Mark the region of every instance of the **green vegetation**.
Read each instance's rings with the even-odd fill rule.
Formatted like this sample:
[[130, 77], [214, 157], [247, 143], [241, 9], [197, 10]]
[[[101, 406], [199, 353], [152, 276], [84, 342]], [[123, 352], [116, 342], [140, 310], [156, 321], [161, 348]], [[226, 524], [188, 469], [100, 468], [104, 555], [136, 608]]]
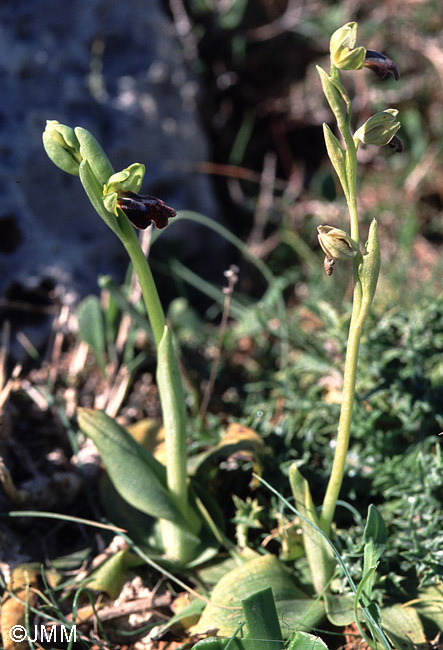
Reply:
[[[49, 121], [43, 137], [48, 156], [64, 171], [78, 176], [94, 208], [123, 244], [131, 261], [126, 281], [121, 287], [107, 277], [98, 280], [102, 295], [86, 297], [77, 308], [78, 329], [69, 354], [74, 359], [83, 345], [89, 350], [86, 366], [66, 373], [55, 387], [49, 381], [37, 391], [57, 412], [76, 457], [88, 436], [95, 442], [106, 471], [91, 491], [86, 464], [79, 463], [83, 485], [81, 507], [66, 519], [101, 531], [109, 548], [101, 555], [91, 534], [50, 562], [18, 567], [4, 590], [1, 632], [5, 640], [11, 622], [29, 625], [35, 615], [68, 626], [78, 624], [80, 647], [123, 647], [126, 635], [174, 638], [197, 650], [260, 649], [319, 650], [366, 642], [371, 648], [425, 648], [443, 627], [443, 461], [438, 434], [443, 430], [443, 296], [435, 293], [440, 263], [417, 271], [427, 279], [422, 287], [410, 273], [412, 251], [420, 226], [414, 205], [397, 218], [403, 206], [399, 190], [427, 154], [414, 140], [422, 127], [420, 114], [410, 105], [404, 112], [382, 106], [382, 91], [377, 91], [374, 111], [357, 103], [352, 79], [372, 74], [398, 78], [398, 69], [389, 57], [363, 46], [354, 21], [336, 30], [338, 7], [320, 18], [302, 23], [303, 35], [331, 33], [329, 72], [317, 66], [321, 82], [315, 87], [320, 105], [320, 83], [336, 124], [322, 126], [333, 174], [322, 165], [313, 179], [312, 195], [326, 216], [306, 212], [294, 228], [289, 192], [266, 188], [246, 202], [270, 199], [269, 222], [278, 213], [277, 242], [264, 261], [257, 248], [205, 216], [185, 211], [177, 214], [160, 200], [140, 195], [145, 166], [136, 163], [117, 173], [90, 132]], [[183, 219], [211, 228], [235, 248], [244, 268], [226, 271], [226, 287], [214, 286], [172, 257], [165, 271], [178, 281], [181, 293], [164, 312], [154, 277], [155, 260], [147, 259], [131, 224], [144, 228], [155, 221], [152, 243], [162, 248], [161, 229], [171, 217], [170, 228]], [[125, 630], [109, 625], [101, 607], [117, 598], [129, 576], [141, 578], [152, 587], [161, 575], [167, 582], [168, 601], [151, 604], [167, 610], [167, 616]], [[247, 2], [237, 0], [215, 14], [217, 29], [236, 32], [247, 16]], [[10, 517], [66, 517], [62, 514], [24, 510], [6, 468], [1, 479], [11, 503]], [[255, 119], [250, 111], [240, 126], [230, 162], [241, 163]], [[366, 146], [388, 147], [379, 154], [393, 157], [368, 171], [356, 161]], [[202, 293], [211, 305], [205, 314], [193, 307], [186, 295], [188, 286]], [[193, 0], [190, 8], [200, 17], [214, 14], [213, 2]], [[239, 31], [231, 45], [237, 58], [246, 46]], [[387, 150], [401, 151], [405, 141], [406, 168]], [[73, 406], [66, 396], [74, 385], [77, 391]], [[186, 591], [190, 599], [184, 607], [177, 605]], [[325, 256], [323, 264], [314, 233]], [[432, 218], [427, 228], [438, 230]]]

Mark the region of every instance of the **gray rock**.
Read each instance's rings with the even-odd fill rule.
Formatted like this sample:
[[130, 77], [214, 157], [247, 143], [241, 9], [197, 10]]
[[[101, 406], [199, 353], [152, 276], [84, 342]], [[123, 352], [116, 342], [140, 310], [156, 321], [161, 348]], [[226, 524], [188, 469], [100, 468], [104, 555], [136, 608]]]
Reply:
[[[65, 2], [50, 0], [11, 0], [0, 3], [0, 83], [2, 102], [0, 117], [0, 292], [12, 298], [16, 287], [40, 287], [49, 278], [55, 285], [68, 287], [80, 296], [97, 290], [97, 274], [109, 273], [121, 278], [127, 263], [126, 255], [119, 243], [91, 207], [77, 178], [66, 174], [54, 166], [43, 150], [41, 138], [47, 118], [89, 129], [101, 143], [117, 171], [134, 162], [145, 162], [147, 169], [142, 192], [158, 196], [177, 209], [192, 209], [216, 218], [216, 207], [207, 176], [189, 173], [189, 164], [208, 158], [207, 145], [199, 123], [196, 107], [197, 84], [184, 65], [173, 27], [162, 10], [160, 0], [133, 0], [126, 2], [111, 0], [80, 0]], [[157, 246], [169, 246], [174, 239], [184, 240], [190, 255], [197, 253], [202, 239], [189, 237], [189, 222], [177, 222]]]

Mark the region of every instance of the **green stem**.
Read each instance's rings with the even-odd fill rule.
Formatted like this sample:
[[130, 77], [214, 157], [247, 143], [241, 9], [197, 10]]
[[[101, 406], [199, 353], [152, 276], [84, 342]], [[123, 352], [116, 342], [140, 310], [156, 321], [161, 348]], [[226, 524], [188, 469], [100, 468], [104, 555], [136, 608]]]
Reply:
[[[349, 445], [352, 416], [355, 394], [356, 377], [360, 342], [363, 322], [359, 317], [362, 303], [362, 285], [357, 271], [362, 257], [358, 256], [353, 262], [353, 269], [354, 285], [352, 311], [346, 353], [342, 399], [337, 436], [337, 441], [331, 473], [323, 503], [320, 519], [320, 525], [323, 531], [329, 535], [332, 521], [344, 476], [346, 459]], [[350, 234], [352, 239], [359, 244], [359, 232], [357, 198], [357, 152], [350, 128], [351, 108], [350, 102], [340, 81], [339, 72], [336, 68], [331, 68], [331, 76], [343, 89], [342, 93], [347, 109], [345, 115], [337, 115], [338, 126], [346, 146], [346, 167], [347, 189], [345, 193], [350, 217]]]
[[357, 323], [359, 313], [358, 302], [355, 295], [359, 285], [355, 285], [354, 292], [354, 299], [346, 355], [341, 409], [338, 427], [336, 447], [330, 477], [324, 499], [320, 519], [320, 528], [329, 535], [332, 522], [344, 475], [347, 453], [349, 445], [351, 423], [355, 392], [356, 375], [360, 340], [362, 331], [362, 323]]
[[359, 232], [357, 202], [357, 152], [351, 131], [350, 125], [351, 117], [351, 103], [341, 82], [338, 68], [331, 66], [330, 75], [338, 87], [339, 87], [346, 105], [346, 113], [336, 112], [337, 123], [346, 147], [346, 160], [347, 192], [345, 192], [350, 218], [350, 236], [358, 245], [359, 241]]
[[166, 325], [166, 321], [164, 313], [150, 267], [141, 247], [136, 234], [133, 228], [125, 216], [121, 215], [119, 218], [120, 231], [121, 231], [120, 237], [129, 255], [140, 284], [141, 290], [149, 321], [151, 325], [156, 346], [158, 348]]
[[[165, 430], [167, 486], [177, 505], [192, 529], [197, 533], [200, 525], [198, 517], [189, 509], [186, 460], [186, 414], [184, 397], [178, 365], [172, 341], [172, 335], [167, 326], [164, 313], [150, 267], [140, 245], [134, 229], [125, 216], [121, 215], [119, 222], [121, 239], [129, 255], [140, 283], [142, 294], [158, 352], [158, 363], [157, 378]], [[185, 564], [191, 558], [194, 549], [187, 532], [168, 520], [161, 520], [161, 532], [163, 545], [167, 555], [181, 564]]]

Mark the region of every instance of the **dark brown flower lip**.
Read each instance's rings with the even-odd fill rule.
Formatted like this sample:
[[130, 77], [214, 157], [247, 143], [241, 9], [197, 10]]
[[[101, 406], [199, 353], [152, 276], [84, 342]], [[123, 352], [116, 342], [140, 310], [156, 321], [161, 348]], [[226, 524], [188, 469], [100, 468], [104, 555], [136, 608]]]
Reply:
[[335, 264], [335, 260], [327, 256], [324, 259], [324, 268], [327, 275], [329, 276], [333, 274], [333, 268]]
[[169, 219], [176, 216], [176, 211], [172, 208], [166, 205], [161, 199], [148, 195], [141, 195], [128, 191], [121, 191], [117, 200], [118, 206], [135, 227], [139, 229], [146, 229], [152, 222], [157, 229], [163, 229], [168, 225]]
[[392, 59], [380, 52], [374, 50], [366, 49], [366, 56], [364, 66], [372, 70], [381, 79], [386, 79], [391, 74], [394, 76], [395, 80], [399, 80], [400, 74], [397, 67]]
[[396, 134], [390, 141], [387, 146], [394, 150], [395, 153], [400, 153], [402, 152], [404, 147], [402, 141]]

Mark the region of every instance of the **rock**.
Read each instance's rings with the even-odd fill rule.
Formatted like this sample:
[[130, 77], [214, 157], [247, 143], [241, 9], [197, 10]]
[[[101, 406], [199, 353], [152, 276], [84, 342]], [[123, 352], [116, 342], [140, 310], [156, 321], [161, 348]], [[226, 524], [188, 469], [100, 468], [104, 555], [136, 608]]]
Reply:
[[[0, 117], [0, 192], [2, 198], [0, 212], [0, 291], [12, 300], [22, 291], [43, 290], [49, 286], [70, 288], [78, 297], [97, 290], [97, 274], [110, 273], [120, 280], [127, 266], [126, 253], [89, 204], [78, 179], [57, 169], [45, 155], [41, 139], [47, 118], [89, 129], [101, 143], [117, 171], [134, 162], [143, 162], [148, 167], [142, 192], [158, 196], [176, 209], [191, 209], [216, 218], [216, 208], [208, 178], [188, 171], [192, 162], [208, 159], [207, 144], [199, 123], [196, 107], [198, 85], [183, 63], [179, 45], [175, 38], [173, 26], [162, 10], [160, 0], [133, 0], [129, 3], [106, 0], [79, 0], [54, 4], [52, 0], [22, 0], [0, 4], [0, 54], [2, 102]], [[204, 246], [200, 236], [189, 238], [189, 222], [176, 222], [156, 246], [171, 246], [176, 241], [191, 255], [196, 255], [201, 247], [208, 248], [206, 229]]]

